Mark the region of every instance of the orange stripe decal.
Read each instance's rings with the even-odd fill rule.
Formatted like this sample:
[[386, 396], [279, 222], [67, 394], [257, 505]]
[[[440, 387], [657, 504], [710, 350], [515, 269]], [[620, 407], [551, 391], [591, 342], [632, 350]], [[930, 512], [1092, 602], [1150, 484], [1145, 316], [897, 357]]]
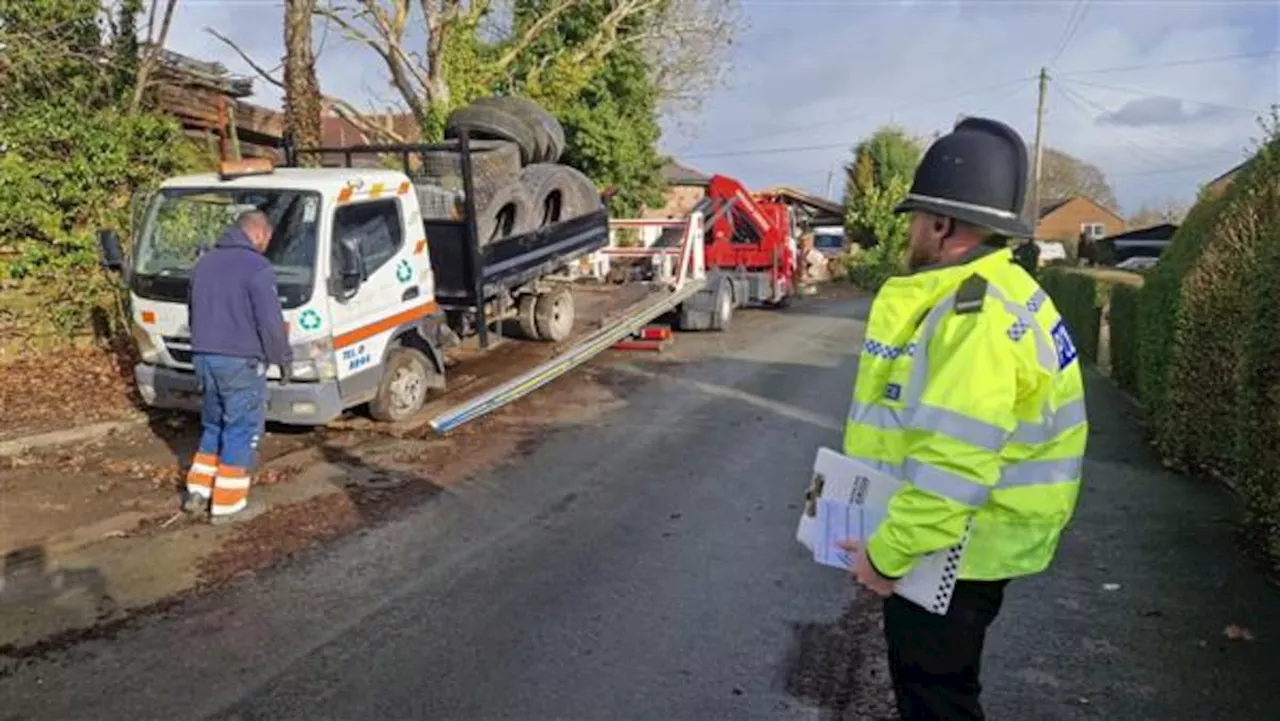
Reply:
[[419, 255], [423, 254], [427, 247], [427, 241], [425, 238], [417, 241], [414, 252], [415, 255]]
[[432, 301], [385, 318], [376, 322], [344, 333], [336, 337], [334, 341], [334, 348], [340, 349], [360, 342], [374, 336], [414, 321], [438, 311], [438, 305]]

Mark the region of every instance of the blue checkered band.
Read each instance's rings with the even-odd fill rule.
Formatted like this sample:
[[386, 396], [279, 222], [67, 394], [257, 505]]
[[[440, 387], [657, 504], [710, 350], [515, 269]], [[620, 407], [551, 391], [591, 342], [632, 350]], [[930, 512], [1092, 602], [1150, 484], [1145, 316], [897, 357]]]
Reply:
[[904, 346], [892, 346], [873, 340], [868, 339], [864, 342], [863, 351], [868, 354], [876, 357], [891, 360], [895, 360], [901, 357], [910, 357], [914, 355], [916, 348], [916, 342], [909, 343]]
[[1034, 313], [1040, 309], [1048, 298], [1047, 293], [1042, 289], [1038, 289], [1027, 303], [1027, 308]]
[[1031, 328], [1031, 326], [1023, 320], [1019, 319], [1007, 331], [1008, 336], [1014, 341], [1019, 341]]

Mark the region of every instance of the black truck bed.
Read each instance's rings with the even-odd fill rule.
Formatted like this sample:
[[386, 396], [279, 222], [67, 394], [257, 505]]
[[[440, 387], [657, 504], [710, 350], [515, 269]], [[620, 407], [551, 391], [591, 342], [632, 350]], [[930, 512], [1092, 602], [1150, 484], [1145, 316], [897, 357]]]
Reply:
[[[510, 289], [549, 274], [581, 257], [609, 245], [608, 213], [602, 209], [594, 213], [562, 221], [533, 232], [496, 240], [480, 248], [479, 283], [474, 283], [469, 271], [468, 222], [433, 219], [424, 222], [436, 284], [436, 301], [444, 308], [472, 308], [495, 297], [503, 288]], [[478, 284], [481, 298], [475, 293]]]
[[460, 219], [427, 219], [424, 224], [436, 285], [435, 291], [437, 303], [446, 310], [474, 312], [482, 347], [488, 347], [488, 304], [504, 289], [510, 290], [548, 274], [592, 252], [607, 246], [609, 239], [608, 213], [605, 209], [583, 216], [562, 221], [533, 232], [497, 240], [481, 246], [477, 239], [474, 202], [474, 183], [470, 131], [463, 127], [456, 143], [360, 145], [298, 149], [288, 137], [282, 143], [287, 165], [297, 166], [301, 154], [342, 155], [347, 167], [353, 167], [361, 156], [398, 156], [408, 177], [413, 178], [412, 158], [430, 150], [454, 150], [459, 151], [466, 211]]

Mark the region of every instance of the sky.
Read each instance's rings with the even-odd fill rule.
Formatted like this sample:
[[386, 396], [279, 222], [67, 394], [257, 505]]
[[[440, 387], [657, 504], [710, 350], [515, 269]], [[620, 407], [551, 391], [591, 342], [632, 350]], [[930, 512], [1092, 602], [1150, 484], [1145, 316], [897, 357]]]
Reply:
[[[946, 131], [960, 114], [993, 116], [1015, 126], [1030, 146], [1034, 140], [1038, 74], [1043, 66], [1049, 76], [1043, 132], [1045, 144], [1091, 162], [1104, 170], [1126, 214], [1148, 203], [1191, 202], [1199, 186], [1239, 163], [1260, 135], [1259, 118], [1280, 100], [1280, 0], [738, 0], [747, 24], [735, 43], [725, 86], [713, 89], [698, 117], [667, 123], [661, 149], [699, 171], [736, 176], [751, 187], [790, 185], [839, 198], [851, 146], [883, 124], [894, 123], [919, 136]], [[180, 0], [169, 40], [170, 48], [248, 74], [250, 68], [204, 28], [215, 27], [267, 67], [276, 67], [283, 52], [279, 0]], [[326, 33], [318, 67], [323, 90], [370, 108], [395, 103], [379, 61], [368, 49], [344, 40], [336, 30]], [[257, 101], [275, 106], [279, 92], [259, 81]]]

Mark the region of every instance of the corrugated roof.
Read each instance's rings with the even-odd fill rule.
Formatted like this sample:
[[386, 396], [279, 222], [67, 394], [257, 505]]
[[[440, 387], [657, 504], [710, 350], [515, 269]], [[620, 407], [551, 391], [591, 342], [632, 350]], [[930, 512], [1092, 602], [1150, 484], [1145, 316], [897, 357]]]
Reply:
[[665, 181], [670, 185], [705, 186], [710, 183], [710, 176], [684, 165], [673, 159], [668, 159], [664, 165], [661, 172]]

